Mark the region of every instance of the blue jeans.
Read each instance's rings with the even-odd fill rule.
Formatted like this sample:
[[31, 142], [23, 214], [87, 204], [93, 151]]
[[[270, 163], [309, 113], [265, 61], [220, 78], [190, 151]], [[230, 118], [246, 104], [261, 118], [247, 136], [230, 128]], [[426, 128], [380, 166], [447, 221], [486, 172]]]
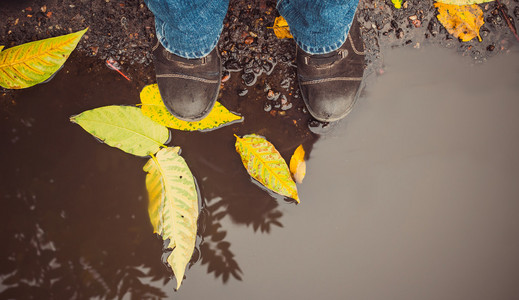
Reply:
[[[200, 58], [210, 53], [216, 45], [223, 28], [223, 21], [227, 11], [229, 0], [144, 0], [155, 17], [157, 38], [168, 51], [185, 58]], [[304, 51], [310, 54], [324, 54], [338, 49], [345, 41], [355, 13], [359, 0], [278, 0], [277, 7], [280, 14], [287, 20], [292, 34], [298, 46]]]

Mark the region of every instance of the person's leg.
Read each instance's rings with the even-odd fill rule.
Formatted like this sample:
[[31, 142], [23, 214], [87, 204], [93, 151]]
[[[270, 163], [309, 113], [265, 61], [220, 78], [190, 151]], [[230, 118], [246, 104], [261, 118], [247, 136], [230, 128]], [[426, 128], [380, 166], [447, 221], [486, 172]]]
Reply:
[[335, 121], [344, 117], [349, 113], [358, 95], [364, 71], [364, 49], [360, 34], [358, 22], [354, 21], [354, 17], [359, 0], [278, 0], [278, 9], [281, 15], [286, 19], [298, 47], [297, 52], [298, 79], [304, 101], [312, 115], [320, 121]]
[[153, 48], [154, 61], [160, 94], [168, 110], [176, 117], [184, 120], [193, 121], [202, 119], [210, 112], [218, 95], [221, 76], [221, 63], [216, 46], [223, 27], [223, 22], [228, 6], [229, 0], [145, 0], [148, 7], [153, 13], [155, 17], [156, 33], [158, 41]]

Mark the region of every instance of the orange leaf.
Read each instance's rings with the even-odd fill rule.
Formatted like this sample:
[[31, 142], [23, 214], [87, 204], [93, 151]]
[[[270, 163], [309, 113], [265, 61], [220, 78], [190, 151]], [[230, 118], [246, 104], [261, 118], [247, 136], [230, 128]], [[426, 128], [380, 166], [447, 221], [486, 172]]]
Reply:
[[294, 179], [297, 183], [301, 184], [305, 176], [306, 172], [306, 163], [304, 159], [305, 153], [305, 152], [302, 145], [300, 145], [295, 151], [291, 158], [290, 163], [290, 171]]
[[293, 38], [293, 36], [291, 35], [289, 27], [287, 21], [281, 16], [275, 18], [274, 24], [272, 28], [277, 38], [281, 39], [288, 38]]
[[483, 12], [478, 5], [453, 5], [436, 2], [434, 5], [438, 8], [439, 13], [437, 17], [438, 19], [447, 30], [449, 33], [465, 42], [472, 40], [476, 36], [481, 43], [482, 40], [479, 31], [480, 27], [484, 24], [483, 17]]

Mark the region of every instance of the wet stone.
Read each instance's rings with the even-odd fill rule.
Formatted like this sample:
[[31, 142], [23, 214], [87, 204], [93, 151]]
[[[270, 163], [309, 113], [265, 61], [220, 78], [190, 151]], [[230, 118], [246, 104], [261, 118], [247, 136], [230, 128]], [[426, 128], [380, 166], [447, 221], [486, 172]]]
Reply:
[[278, 99], [280, 95], [281, 94], [273, 91], [274, 90], [269, 90], [267, 93], [267, 100], [274, 101]]
[[240, 89], [242, 90], [238, 90], [238, 95], [243, 97], [243, 96], [247, 95], [248, 91], [248, 89]]
[[281, 109], [284, 111], [291, 109], [293, 107], [292, 103], [284, 103], [286, 104], [282, 104]]
[[289, 78], [285, 78], [280, 84], [281, 87], [285, 89], [288, 89], [290, 86], [290, 80]]
[[245, 85], [250, 86], [254, 85], [256, 83], [257, 77], [252, 73], [244, 73], [242, 76], [243, 82], [244, 80]]

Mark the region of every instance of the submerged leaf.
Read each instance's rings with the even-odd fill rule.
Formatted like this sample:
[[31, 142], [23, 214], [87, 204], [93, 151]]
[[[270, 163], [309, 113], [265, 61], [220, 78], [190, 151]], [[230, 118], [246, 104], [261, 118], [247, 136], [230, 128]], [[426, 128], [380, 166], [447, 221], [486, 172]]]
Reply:
[[293, 38], [293, 36], [291, 35], [289, 27], [287, 21], [281, 16], [277, 17], [276, 16], [274, 23], [273, 27], [272, 27], [277, 38], [281, 39], [288, 38]]
[[478, 4], [482, 3], [491, 2], [495, 0], [436, 0], [436, 2], [438, 2], [446, 4], [461, 5], [465, 5]]
[[1, 52], [0, 53], [0, 86], [5, 88], [16, 89], [26, 88], [45, 81], [58, 71], [75, 48], [81, 38], [88, 28], [87, 29], [66, 35], [32, 42], [13, 47]]
[[242, 138], [236, 136], [236, 144], [235, 142], [236, 151], [240, 154], [243, 164], [250, 175], [266, 187], [271, 190], [281, 195], [293, 198], [299, 203], [299, 200], [295, 183], [292, 179], [288, 166], [280, 154], [271, 143], [262, 137], [253, 134], [251, 135], [246, 135]]
[[161, 98], [157, 83], [144, 87], [140, 94], [142, 106], [141, 107], [143, 114], [149, 117], [153, 120], [163, 125], [174, 129], [186, 131], [192, 131], [213, 129], [242, 120], [240, 116], [233, 114], [217, 101], [208, 116], [200, 121], [194, 122], [183, 121], [171, 115], [165, 106]]
[[297, 183], [301, 184], [306, 174], [306, 163], [304, 159], [305, 153], [304, 149], [302, 145], [301, 145], [299, 146], [298, 146], [291, 158], [290, 163], [290, 172], [292, 173], [293, 177]]
[[179, 288], [183, 279], [186, 267], [190, 260], [195, 247], [197, 229], [198, 207], [198, 196], [193, 176], [185, 161], [179, 154], [179, 147], [161, 149], [156, 156], [151, 158], [144, 167], [144, 171], [148, 173], [146, 177], [146, 185], [149, 197], [148, 213], [155, 232], [162, 236], [163, 240], [170, 239], [167, 247], [173, 249], [167, 260], [173, 271], [177, 280], [177, 289]]
[[116, 147], [128, 153], [140, 156], [146, 156], [157, 152], [169, 138], [169, 132], [167, 128], [155, 122], [143, 115], [139, 108], [128, 106], [120, 106], [113, 105], [98, 108], [84, 112], [70, 118], [71, 121], [78, 124], [91, 134], [112, 147]]
[[394, 3], [395, 8], [399, 9], [403, 6], [402, 5], [403, 0], [392, 0], [393, 5]]
[[482, 40], [479, 34], [479, 29], [484, 23], [483, 16], [483, 12], [478, 5], [467, 5], [463, 6], [440, 3], [434, 3], [435, 7], [437, 7], [439, 13], [437, 17], [438, 19], [447, 30], [449, 33], [465, 42], [472, 40], [474, 37], [478, 37], [479, 41]]

